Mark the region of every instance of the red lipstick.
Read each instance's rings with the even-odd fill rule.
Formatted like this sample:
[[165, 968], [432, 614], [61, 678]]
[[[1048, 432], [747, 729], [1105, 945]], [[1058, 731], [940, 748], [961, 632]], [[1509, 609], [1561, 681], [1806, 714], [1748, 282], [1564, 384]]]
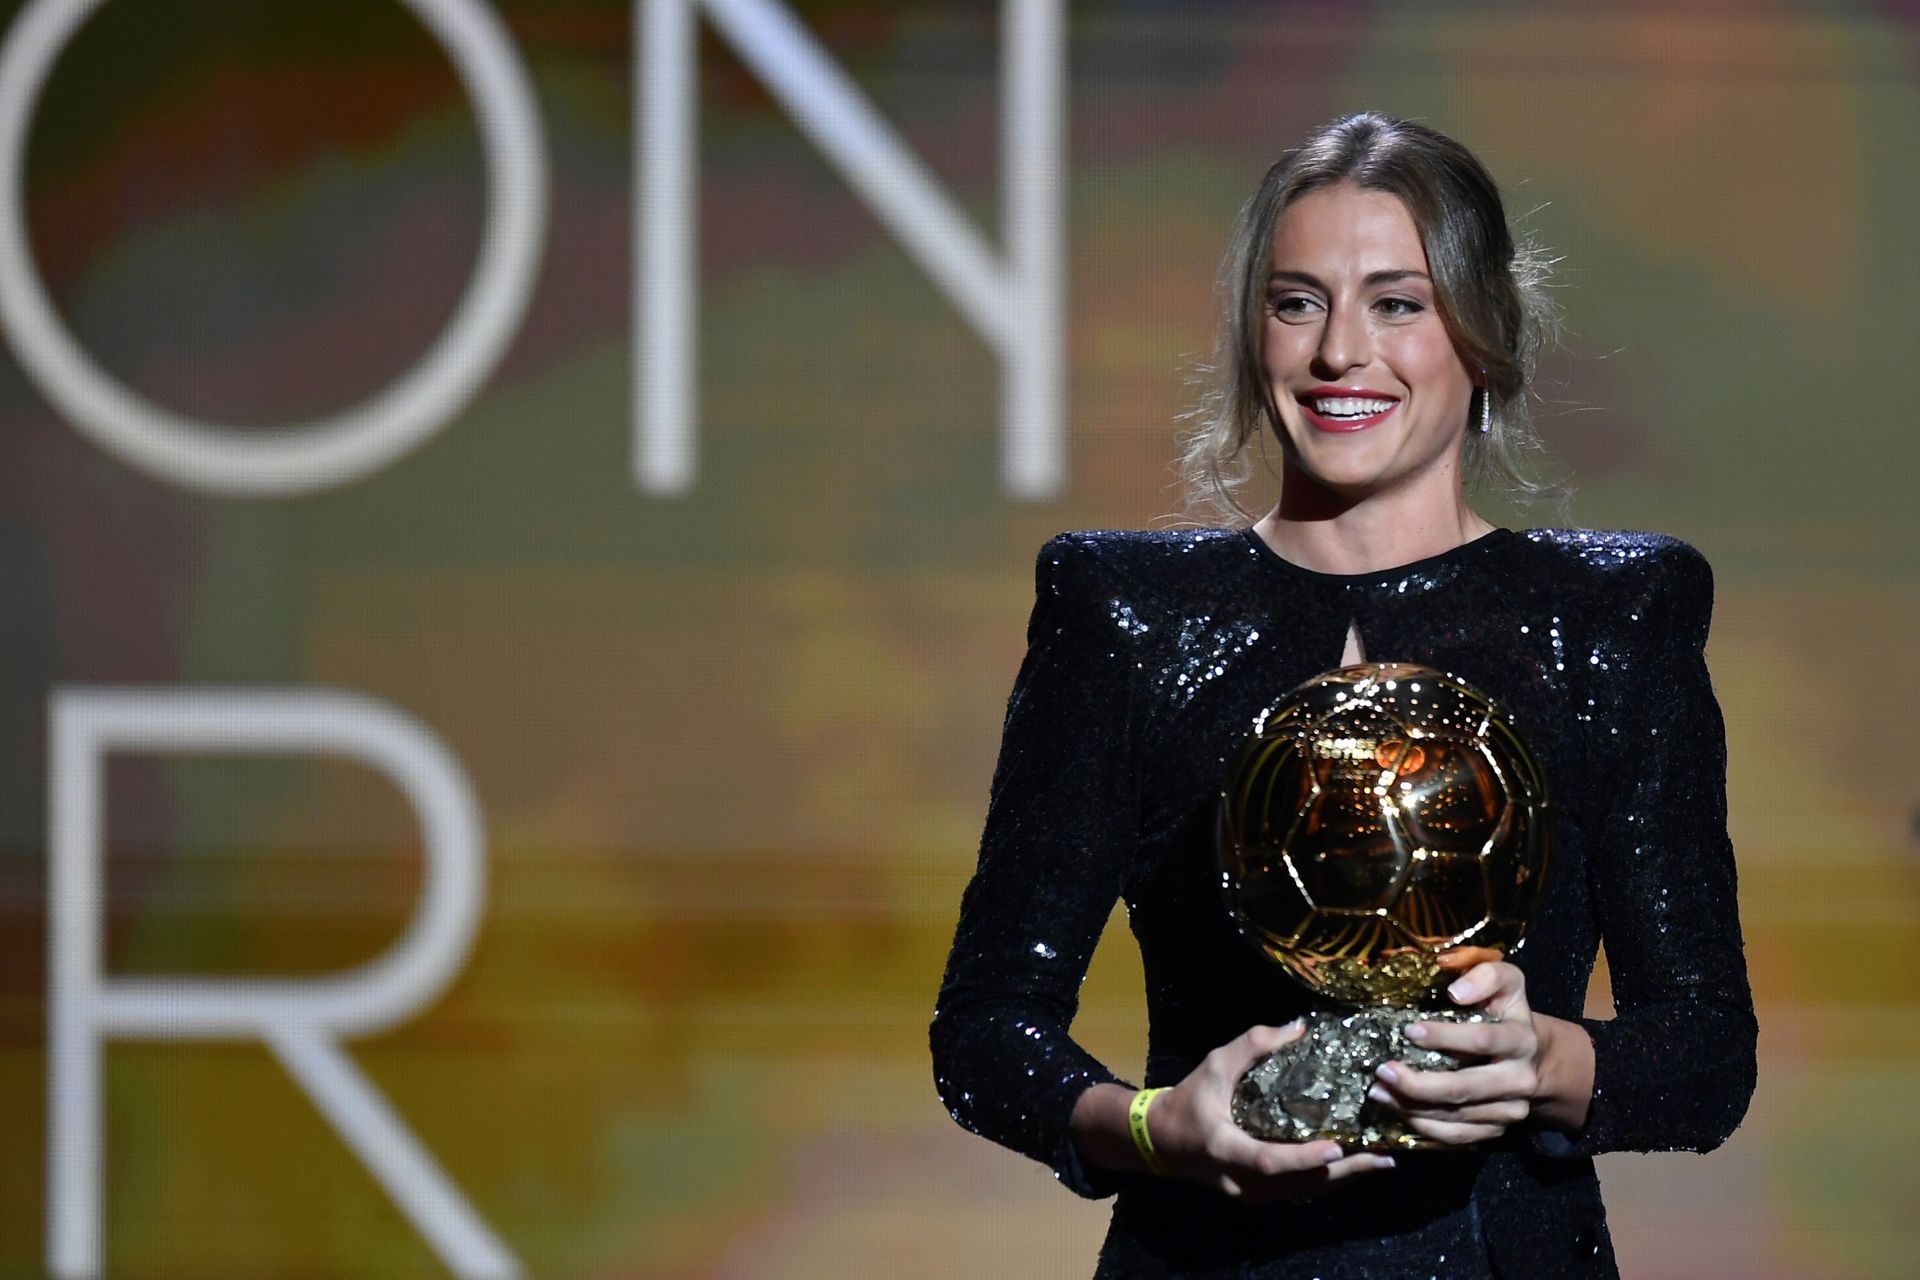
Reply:
[[[1366, 429], [1386, 419], [1399, 404], [1399, 397], [1362, 387], [1332, 386], [1318, 386], [1296, 397], [1309, 424], [1322, 431], [1338, 433], [1351, 433]], [[1314, 402], [1328, 399], [1354, 399], [1389, 402], [1389, 408], [1364, 417], [1326, 417], [1314, 408]]]

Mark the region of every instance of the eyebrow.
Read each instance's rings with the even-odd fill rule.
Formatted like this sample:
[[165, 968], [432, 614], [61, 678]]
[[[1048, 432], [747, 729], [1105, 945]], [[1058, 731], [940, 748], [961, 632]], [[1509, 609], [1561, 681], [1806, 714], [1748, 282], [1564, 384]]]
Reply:
[[[1431, 282], [1430, 276], [1425, 272], [1409, 269], [1389, 269], [1371, 272], [1364, 279], [1363, 283], [1369, 286], [1395, 283], [1408, 279], [1419, 279]], [[1269, 276], [1269, 283], [1282, 280], [1301, 284], [1326, 292], [1330, 292], [1325, 283], [1310, 273], [1288, 270], [1272, 270]]]

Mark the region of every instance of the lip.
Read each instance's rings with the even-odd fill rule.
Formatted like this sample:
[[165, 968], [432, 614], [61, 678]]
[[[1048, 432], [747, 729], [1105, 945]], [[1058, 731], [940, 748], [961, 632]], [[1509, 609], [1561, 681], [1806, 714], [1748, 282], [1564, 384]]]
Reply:
[[[1363, 387], [1333, 386], [1322, 385], [1295, 396], [1306, 420], [1318, 430], [1333, 433], [1353, 433], [1367, 429], [1385, 420], [1399, 406], [1400, 398]], [[1364, 418], [1336, 420], [1321, 416], [1312, 406], [1313, 400], [1338, 397], [1385, 400], [1393, 402], [1388, 409]]]

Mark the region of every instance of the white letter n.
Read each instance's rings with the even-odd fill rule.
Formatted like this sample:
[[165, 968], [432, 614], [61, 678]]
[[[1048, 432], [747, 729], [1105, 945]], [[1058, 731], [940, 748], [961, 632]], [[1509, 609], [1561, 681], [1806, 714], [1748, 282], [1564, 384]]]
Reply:
[[641, 29], [636, 67], [636, 130], [642, 153], [635, 207], [639, 268], [634, 277], [636, 473], [643, 491], [671, 494], [687, 491], [695, 477], [697, 248], [695, 227], [696, 13], [700, 10], [994, 350], [1002, 369], [1003, 482], [1016, 498], [1039, 499], [1057, 494], [1063, 479], [1062, 123], [1063, 69], [1062, 0], [1003, 0], [1001, 147], [1005, 259], [1001, 261], [904, 143], [781, 0], [639, 0]]
[[[434, 734], [391, 707], [364, 697], [329, 691], [83, 688], [56, 689], [50, 707], [49, 781], [50, 867], [48, 1226], [48, 1267], [60, 1277], [93, 1277], [101, 1267], [101, 1051], [109, 1037], [162, 1040], [259, 1039], [266, 1044], [457, 1276], [509, 1278], [519, 1266], [395, 1112], [339, 1048], [339, 1039], [385, 1029], [405, 1020], [442, 990], [464, 963], [485, 893], [483, 835], [479, 811], [461, 768]], [[335, 754], [363, 761], [389, 776], [409, 798], [422, 825], [425, 871], [420, 906], [399, 943], [366, 965], [319, 979], [114, 979], [102, 975], [102, 801], [105, 757], [113, 751]]]

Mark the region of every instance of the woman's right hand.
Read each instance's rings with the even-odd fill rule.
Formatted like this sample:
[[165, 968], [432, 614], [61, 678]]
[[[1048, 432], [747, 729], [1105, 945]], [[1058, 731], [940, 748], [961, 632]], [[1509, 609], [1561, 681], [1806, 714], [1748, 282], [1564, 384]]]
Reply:
[[1303, 1201], [1354, 1175], [1394, 1167], [1392, 1157], [1366, 1152], [1347, 1155], [1336, 1142], [1284, 1143], [1260, 1140], [1240, 1129], [1231, 1118], [1230, 1101], [1239, 1079], [1257, 1060], [1304, 1035], [1304, 1025], [1297, 1021], [1282, 1028], [1259, 1026], [1214, 1051], [1179, 1084], [1154, 1098], [1147, 1114], [1148, 1131], [1156, 1153], [1172, 1174], [1250, 1202]]

